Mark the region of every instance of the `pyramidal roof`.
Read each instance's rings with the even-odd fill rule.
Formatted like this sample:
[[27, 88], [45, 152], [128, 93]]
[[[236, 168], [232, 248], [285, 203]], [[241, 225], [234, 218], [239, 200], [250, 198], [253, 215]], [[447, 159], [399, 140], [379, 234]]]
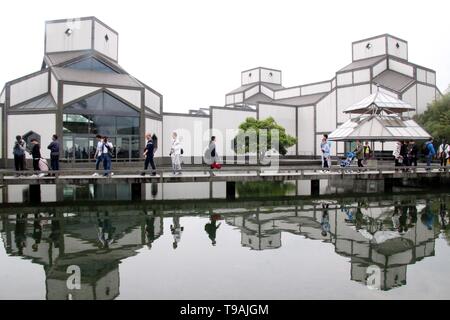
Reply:
[[380, 114], [378, 113], [384, 112], [389, 114], [396, 113], [402, 113], [407, 111], [411, 111], [415, 110], [411, 105], [386, 93], [380, 92], [377, 88], [377, 91], [369, 96], [345, 109], [343, 112], [346, 113], [358, 114], [375, 113]]

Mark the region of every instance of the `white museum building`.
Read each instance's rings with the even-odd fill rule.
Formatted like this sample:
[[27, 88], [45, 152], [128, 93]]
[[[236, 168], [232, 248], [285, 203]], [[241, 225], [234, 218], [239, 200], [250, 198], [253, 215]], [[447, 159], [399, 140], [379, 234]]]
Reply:
[[[163, 96], [156, 91], [127, 73], [118, 63], [118, 33], [95, 17], [47, 21], [45, 25], [45, 51], [41, 70], [6, 83], [0, 94], [1, 125], [0, 152], [3, 165], [10, 165], [15, 135], [23, 135], [28, 142], [33, 136], [41, 140], [43, 157], [50, 157], [46, 147], [54, 133], [61, 137], [63, 149], [61, 159], [67, 162], [85, 162], [93, 159], [96, 134], [108, 135], [115, 146], [114, 162], [126, 162], [139, 159], [144, 143], [144, 132], [156, 133], [160, 140], [156, 157], [169, 157], [172, 131], [177, 131], [183, 146], [185, 160], [201, 158], [212, 134], [218, 136], [217, 145], [220, 155], [228, 157], [227, 161], [235, 161], [229, 131], [236, 133], [240, 124], [248, 117], [264, 119], [270, 116], [287, 129], [287, 133], [298, 138], [298, 143], [287, 151], [290, 157], [308, 157], [319, 156], [321, 136], [334, 130], [350, 118], [343, 110], [379, 90], [411, 105], [414, 109], [404, 116], [411, 116], [424, 111], [429, 103], [442, 95], [436, 85], [436, 71], [411, 63], [408, 59], [408, 42], [388, 34], [356, 41], [351, 44], [352, 62], [338, 70], [330, 79], [320, 82], [289, 87], [284, 87], [282, 83], [282, 71], [260, 67], [241, 72], [241, 86], [226, 94], [224, 106], [212, 106], [183, 113], [169, 113], [163, 111]], [[337, 142], [333, 148], [333, 154], [341, 154], [345, 152], [344, 142]]]

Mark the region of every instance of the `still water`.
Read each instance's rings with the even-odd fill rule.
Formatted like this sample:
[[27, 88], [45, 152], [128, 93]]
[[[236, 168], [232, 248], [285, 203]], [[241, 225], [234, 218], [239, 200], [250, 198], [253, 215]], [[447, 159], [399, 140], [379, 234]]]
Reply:
[[[450, 192], [403, 192], [394, 195], [372, 194], [361, 196], [341, 194], [314, 198], [297, 196], [270, 198], [264, 195], [268, 187], [248, 186], [240, 189], [242, 195], [235, 200], [215, 199], [177, 201], [161, 200], [149, 201], [133, 199], [132, 191], [105, 195], [104, 191], [93, 197], [90, 187], [66, 187], [55, 198], [57, 202], [30, 201], [30, 196], [24, 193], [20, 202], [4, 201], [0, 213], [0, 299], [304, 299], [379, 299], [450, 298], [450, 232], [448, 227], [450, 200]], [[272, 192], [279, 196], [290, 194], [290, 187], [278, 187]], [[260, 198], [245, 198], [245, 192], [260, 194]]]

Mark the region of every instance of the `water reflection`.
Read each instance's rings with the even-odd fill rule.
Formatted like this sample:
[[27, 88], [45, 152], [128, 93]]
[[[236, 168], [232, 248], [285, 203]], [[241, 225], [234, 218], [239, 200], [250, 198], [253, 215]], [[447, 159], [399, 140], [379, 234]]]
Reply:
[[[9, 256], [20, 256], [45, 268], [46, 299], [113, 299], [119, 295], [120, 274], [119, 267], [120, 262], [138, 254], [142, 248], [148, 249], [145, 254], [152, 254], [154, 243], [167, 236], [171, 238], [173, 250], [189, 246], [188, 233], [201, 233], [205, 242], [216, 250], [224, 228], [232, 228], [241, 235], [240, 244], [236, 243], [235, 250], [240, 246], [261, 252], [267, 250], [279, 250], [283, 244], [283, 234], [288, 233], [306, 241], [317, 240], [333, 246], [336, 254], [346, 257], [350, 263], [350, 279], [367, 285], [368, 270], [376, 266], [381, 272], [380, 290], [387, 290], [407, 284], [407, 267], [435, 254], [435, 241], [439, 234], [448, 237], [448, 199], [444, 194], [437, 197], [422, 199], [396, 196], [395, 200], [353, 199], [305, 201], [287, 205], [283, 203], [257, 204], [242, 203], [242, 207], [231, 208], [214, 204], [204, 210], [191, 211], [144, 207], [138, 204], [133, 208], [122, 209], [118, 206], [104, 206], [85, 209], [84, 213], [73, 213], [66, 207], [38, 208], [35, 212], [2, 214], [0, 229], [6, 252]], [[81, 290], [73, 290], [68, 287], [68, 268], [75, 265], [81, 269]], [[184, 229], [183, 220], [189, 218], [198, 219], [198, 227]], [[170, 227], [170, 235], [164, 235], [164, 224]], [[225, 252], [232, 260], [233, 252]], [[200, 250], [196, 255], [204, 255]]]

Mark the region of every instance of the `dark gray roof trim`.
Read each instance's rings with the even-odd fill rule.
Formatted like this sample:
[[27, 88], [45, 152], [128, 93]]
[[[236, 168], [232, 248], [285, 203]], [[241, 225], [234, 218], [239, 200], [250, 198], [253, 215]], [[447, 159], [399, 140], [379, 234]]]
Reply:
[[368, 68], [373, 66], [385, 59], [387, 58], [387, 55], [380, 55], [382, 56], [378, 56], [360, 60], [355, 61], [346, 66], [338, 71], [337, 73], [354, 70], [357, 69]]
[[278, 103], [290, 105], [294, 106], [313, 105], [317, 104], [323, 97], [329, 94], [329, 92], [324, 93], [314, 94], [289, 98], [279, 99], [274, 101], [274, 103]]
[[413, 83], [415, 82], [415, 79], [394, 71], [390, 70], [385, 70], [373, 79], [374, 83], [380, 84], [382, 86], [397, 92], [402, 92], [406, 89]]
[[137, 88], [145, 88], [139, 82], [129, 75], [125, 74], [117, 74], [98, 72], [88, 71], [65, 68], [56, 67], [52, 69], [59, 80], [71, 82], [82, 83], [87, 83], [97, 85], [108, 85], [128, 87]]

